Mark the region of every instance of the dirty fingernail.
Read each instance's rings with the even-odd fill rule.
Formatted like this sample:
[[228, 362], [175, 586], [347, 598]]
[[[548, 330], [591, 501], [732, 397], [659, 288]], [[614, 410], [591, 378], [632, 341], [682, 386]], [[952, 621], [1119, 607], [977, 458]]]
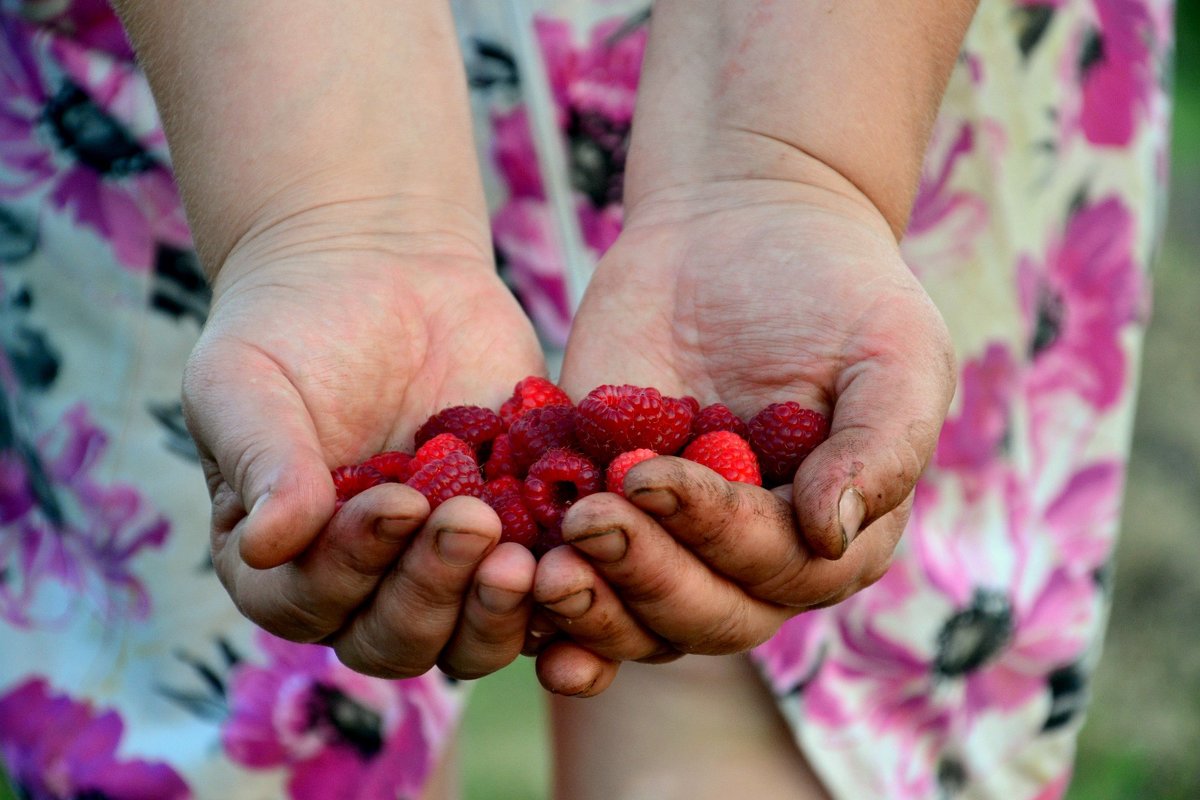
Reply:
[[563, 617], [573, 619], [583, 615], [591, 606], [594, 596], [591, 589], [584, 589], [552, 603], [544, 604], [545, 608]]
[[860, 491], [856, 488], [851, 487], [844, 490], [840, 498], [838, 511], [843, 540], [843, 552], [855, 538], [859, 532], [866, 515], [865, 501]]
[[376, 537], [380, 540], [387, 543], [397, 543], [407, 538], [414, 528], [413, 520], [402, 518], [379, 518], [375, 526]]
[[597, 561], [605, 563], [612, 563], [618, 561], [624, 556], [627, 549], [627, 537], [622, 529], [610, 529], [570, 540], [570, 544], [581, 550], [587, 555]]
[[635, 491], [631, 499], [636, 500], [638, 506], [650, 513], [660, 516], [671, 516], [679, 510], [679, 500], [676, 494], [668, 489], [654, 488], [648, 488]]
[[494, 614], [506, 614], [515, 610], [520, 604], [525, 596], [523, 593], [481, 584], [477, 587], [477, 594], [482, 605], [490, 612]]
[[491, 539], [481, 535], [444, 529], [437, 533], [435, 546], [439, 556], [446, 564], [456, 567], [468, 566], [478, 561], [491, 544]]

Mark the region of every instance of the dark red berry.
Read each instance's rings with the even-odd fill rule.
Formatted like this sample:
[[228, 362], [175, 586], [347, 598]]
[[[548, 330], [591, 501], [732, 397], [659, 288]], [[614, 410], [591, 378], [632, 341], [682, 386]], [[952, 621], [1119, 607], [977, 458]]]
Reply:
[[481, 495], [484, 483], [475, 461], [469, 456], [460, 452], [451, 452], [443, 458], [426, 464], [416, 471], [406, 483], [426, 497], [432, 510], [450, 498], [463, 495], [477, 497]]
[[526, 469], [548, 451], [557, 448], [571, 448], [575, 446], [576, 413], [573, 407], [556, 405], [530, 409], [525, 412], [513, 423], [508, 434], [514, 459], [519, 469]]
[[690, 432], [692, 412], [685, 400], [663, 396], [657, 389], [623, 385], [603, 385], [586, 396], [577, 409], [578, 416], [577, 439], [585, 451], [603, 463], [607, 463], [620, 453], [643, 448], [662, 454], [673, 454], [685, 443]]
[[829, 420], [821, 413], [804, 407], [793, 401], [769, 405], [752, 418], [748, 425], [750, 435], [749, 441], [759, 459], [765, 485], [772, 486], [790, 483], [803, 460], [829, 435]]
[[501, 405], [499, 413], [506, 425], [510, 426], [518, 418], [531, 409], [552, 406], [572, 406], [571, 400], [564, 391], [548, 380], [537, 376], [529, 376], [516, 384], [512, 397]]
[[730, 431], [747, 440], [749, 434], [748, 425], [725, 405], [720, 403], [716, 403], [704, 408], [693, 418], [691, 430], [693, 437], [698, 437], [706, 433], [717, 431]]
[[369, 458], [362, 464], [377, 470], [385, 476], [388, 480], [403, 483], [412, 475], [411, 463], [414, 458], [412, 454], [399, 451], [385, 451]]
[[387, 478], [378, 470], [372, 467], [361, 464], [341, 466], [331, 471], [336, 493], [336, 498], [338, 507], [353, 497], [369, 488], [388, 482]]
[[415, 444], [418, 448], [439, 434], [450, 433], [472, 446], [474, 453], [478, 458], [482, 458], [485, 447], [507, 428], [499, 415], [487, 408], [463, 405], [444, 409], [433, 416], [418, 429], [414, 436]]
[[522, 493], [525, 504], [538, 522], [546, 526], [552, 526], [560, 522], [570, 506], [580, 498], [600, 491], [603, 485], [601, 471], [585, 456], [569, 449], [555, 449], [547, 452], [532, 465], [525, 480]]

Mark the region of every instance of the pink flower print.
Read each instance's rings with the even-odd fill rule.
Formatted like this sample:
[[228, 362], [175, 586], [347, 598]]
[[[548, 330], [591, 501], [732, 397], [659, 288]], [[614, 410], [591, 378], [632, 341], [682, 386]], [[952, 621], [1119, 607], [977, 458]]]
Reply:
[[[85, 54], [73, 45], [54, 42], [10, 17], [0, 19], [0, 197], [17, 197], [45, 189], [50, 203], [109, 241], [118, 262], [131, 269], [146, 270], [152, 266], [156, 240], [186, 246], [187, 237], [182, 208], [170, 172], [134, 133], [144, 133], [150, 144], [161, 144], [161, 132], [146, 120], [148, 106], [145, 88], [131, 85], [143, 79], [128, 67], [96, 67], [103, 76], [90, 72], [78, 60], [93, 57], [102, 65], [106, 56]], [[94, 78], [93, 85], [81, 85], [71, 75], [59, 76], [47, 54], [52, 47], [80, 77]], [[135, 115], [131, 119], [140, 130], [134, 132], [118, 114], [124, 111]]]
[[751, 652], [753, 659], [776, 694], [785, 696], [800, 691], [812, 680], [821, 664], [831, 633], [832, 618], [827, 609], [816, 609], [796, 616], [783, 625], [774, 637]]
[[509, 264], [508, 275], [514, 292], [520, 299], [525, 309], [549, 341], [561, 347], [565, 345], [570, 323], [570, 313], [557, 229], [552, 211], [546, 202], [529, 198], [512, 198], [493, 216], [492, 225], [496, 247]]
[[22, 16], [27, 20], [48, 27], [60, 36], [71, 39], [90, 49], [103, 52], [115, 58], [132, 62], [134, 55], [123, 28], [108, 0], [16, 0]]
[[535, 21], [535, 34], [541, 47], [549, 84], [560, 113], [560, 124], [566, 124], [568, 110], [582, 114], [595, 115], [626, 126], [632, 121], [640, 72], [649, 32], [644, 25], [630, 26], [625, 19], [612, 19], [599, 23], [591, 30], [588, 43], [582, 47], [575, 45], [570, 23], [564, 20], [540, 16]]
[[492, 117], [493, 138], [492, 156], [501, 177], [508, 188], [510, 197], [544, 199], [545, 195], [540, 173], [527, 111], [524, 106], [518, 106], [507, 112], [493, 112]]
[[957, 409], [945, 420], [935, 455], [935, 463], [938, 468], [976, 474], [994, 464], [1010, 431], [1012, 408], [1019, 391], [1019, 375], [1017, 363], [1006, 346], [998, 341], [988, 345], [981, 357], [967, 361], [963, 367], [957, 390]]
[[226, 753], [236, 762], [257, 770], [281, 766], [289, 769], [288, 792], [292, 800], [393, 800], [397, 797], [417, 796], [434, 768], [452, 724], [457, 702], [446, 684], [436, 673], [397, 682], [363, 676], [340, 664], [333, 652], [321, 646], [292, 644], [260, 632], [259, 643], [269, 662], [265, 665], [242, 664], [233, 675], [231, 686], [231, 713], [222, 733]]
[[1087, 141], [1100, 146], [1124, 147], [1132, 141], [1138, 118], [1146, 113], [1157, 84], [1157, 77], [1151, 51], [1155, 30], [1145, 0], [1094, 0], [1098, 26], [1084, 33], [1078, 54], [1077, 68], [1082, 90], [1078, 112], [1080, 127]]
[[1125, 327], [1143, 317], [1147, 290], [1134, 255], [1134, 218], [1118, 198], [1110, 198], [1083, 206], [1071, 216], [1062, 239], [1051, 243], [1043, 265], [1025, 259], [1018, 265], [1018, 288], [1032, 353], [1031, 392], [1074, 392], [1098, 410], [1110, 409], [1119, 399], [1126, 386], [1127, 355], [1120, 339]]
[[34, 445], [7, 451], [0, 459], [0, 469], [13, 479], [0, 485], [0, 519], [5, 526], [0, 542], [0, 570], [7, 578], [0, 583], [0, 616], [15, 625], [26, 626], [54, 619], [67, 611], [57, 605], [65, 595], [68, 603], [82, 596], [93, 601], [105, 616], [144, 618], [150, 611], [150, 598], [132, 566], [142, 551], [163, 547], [171, 529], [166, 519], [152, 510], [132, 486], [100, 484], [93, 476], [107, 448], [107, 435], [92, 422], [85, 406], [80, 404], [67, 411], [55, 427]]
[[925, 276], [936, 270], [958, 268], [972, 256], [979, 237], [987, 227], [989, 214], [986, 200], [973, 190], [955, 186], [955, 177], [961, 175], [968, 158], [979, 157], [981, 129], [969, 121], [952, 124], [942, 121], [936, 126], [927, 152], [922, 177], [902, 246], [905, 259], [918, 276]]
[[181, 777], [167, 764], [136, 759], [117, 758], [124, 727], [123, 721], [115, 711], [97, 713], [87, 703], [52, 693], [44, 680], [34, 678], [0, 697], [0, 755], [19, 796], [31, 800], [78, 800], [82, 798], [102, 798], [106, 800], [184, 800], [192, 795]]

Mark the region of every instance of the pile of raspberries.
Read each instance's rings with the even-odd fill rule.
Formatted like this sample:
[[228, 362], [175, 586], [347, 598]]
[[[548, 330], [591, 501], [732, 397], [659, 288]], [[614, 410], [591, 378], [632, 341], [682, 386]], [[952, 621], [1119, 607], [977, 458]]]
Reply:
[[771, 486], [789, 484], [803, 459], [829, 434], [827, 417], [793, 402], [773, 403], [746, 422], [721, 403], [702, 408], [693, 397], [668, 397], [655, 389], [626, 385], [602, 385], [591, 392], [576, 407], [563, 390], [544, 378], [532, 376], [521, 380], [497, 412], [478, 406], [453, 406], [434, 414], [414, 434], [415, 453], [388, 451], [332, 471], [339, 506], [366, 488], [389, 482], [405, 483], [425, 495], [432, 509], [454, 496], [465, 495], [481, 498], [495, 510], [502, 523], [502, 540], [520, 543], [538, 555], [562, 543], [561, 524], [568, 508], [582, 497], [605, 490], [624, 496], [624, 477], [634, 465], [659, 455], [677, 455], [710, 468], [729, 481]]

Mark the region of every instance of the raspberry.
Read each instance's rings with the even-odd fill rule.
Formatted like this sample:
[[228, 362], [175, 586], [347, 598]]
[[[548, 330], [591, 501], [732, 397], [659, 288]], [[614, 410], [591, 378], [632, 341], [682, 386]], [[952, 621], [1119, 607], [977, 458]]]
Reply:
[[516, 476], [520, 471], [515, 459], [509, 434], [500, 434], [492, 443], [491, 453], [483, 466], [484, 475], [489, 481], [505, 475]]
[[602, 487], [602, 477], [598, 468], [586, 457], [574, 451], [560, 448], [548, 451], [531, 466], [525, 481], [522, 493], [526, 505], [539, 523], [550, 526], [560, 523], [568, 508], [578, 499], [600, 491]]
[[533, 550], [534, 554], [539, 558], [551, 549], [565, 544], [563, 536], [561, 522], [550, 526], [539, 526], [536, 541]]
[[746, 440], [749, 436], [749, 430], [747, 424], [723, 404], [718, 403], [702, 408], [693, 419], [691, 429], [692, 435], [697, 437], [715, 431], [731, 431]]
[[431, 511], [452, 497], [464, 495], [477, 497], [481, 495], [484, 484], [476, 464], [471, 457], [460, 452], [452, 452], [444, 457], [426, 464], [419, 468], [406, 483], [424, 495], [429, 502]]
[[415, 444], [418, 448], [440, 434], [450, 433], [472, 446], [474, 453], [484, 458], [483, 448], [505, 430], [507, 426], [495, 412], [483, 407], [462, 405], [444, 409], [427, 420], [416, 432], [414, 438]]
[[634, 466], [659, 455], [652, 450], [646, 449], [638, 449], [620, 454], [609, 464], [606, 474], [606, 487], [607, 491], [624, 496], [623, 482], [629, 470]]
[[537, 376], [529, 376], [516, 384], [512, 397], [501, 405], [499, 415], [508, 427], [518, 418], [531, 409], [552, 406], [572, 406], [571, 400], [565, 392], [548, 380]]
[[694, 396], [686, 395], [678, 399], [680, 399], [688, 406], [694, 416], [700, 412], [701, 408], [699, 401]]
[[428, 464], [438, 461], [453, 453], [459, 453], [467, 456], [475, 461], [475, 452], [471, 446], [453, 434], [446, 433], [437, 435], [422, 445], [417, 451], [408, 467], [410, 476]]
[[829, 421], [823, 414], [803, 407], [792, 401], [770, 404], [749, 421], [749, 441], [758, 457], [764, 477], [772, 486], [790, 482], [801, 463], [814, 448], [829, 436]]
[[684, 449], [682, 457], [710, 468], [727, 480], [762, 486], [762, 481], [757, 459], [749, 443], [737, 434], [730, 431], [720, 430], [702, 434]]
[[522, 498], [520, 481], [510, 475], [498, 480], [489, 482], [483, 489], [482, 498], [497, 514], [502, 524], [501, 542], [512, 541], [532, 549], [536, 543], [538, 528]]
[[335, 487], [337, 504], [338, 508], [351, 498], [369, 488], [388, 482], [387, 478], [378, 470], [372, 467], [361, 464], [341, 466], [331, 472]]
[[527, 410], [515, 421], [508, 431], [514, 459], [519, 468], [527, 468], [549, 450], [557, 448], [574, 448], [577, 416], [574, 408], [569, 406], [549, 406]]
[[363, 466], [371, 467], [379, 471], [389, 480], [402, 483], [410, 477], [413, 471], [410, 466], [414, 455], [399, 451], [386, 451], [373, 456], [363, 462]]
[[627, 385], [603, 385], [589, 393], [578, 407], [577, 439], [586, 451], [605, 464], [620, 453], [643, 448], [662, 454], [673, 454], [685, 443], [690, 432], [692, 413], [687, 401], [663, 396], [658, 390]]

